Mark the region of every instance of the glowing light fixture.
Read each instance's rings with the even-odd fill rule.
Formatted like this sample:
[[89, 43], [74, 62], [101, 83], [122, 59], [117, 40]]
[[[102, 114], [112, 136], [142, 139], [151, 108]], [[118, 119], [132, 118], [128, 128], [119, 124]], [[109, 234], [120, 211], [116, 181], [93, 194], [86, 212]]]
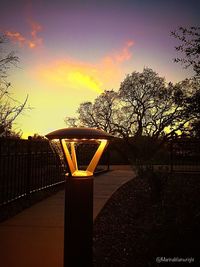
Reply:
[[[72, 176], [80, 177], [85, 176], [92, 176], [101, 157], [105, 149], [108, 144], [108, 140], [112, 139], [113, 136], [103, 131], [98, 129], [89, 128], [85, 128], [66, 128], [54, 131], [46, 135], [47, 138], [51, 140], [54, 139], [59, 139], [65, 158], [68, 164], [71, 175]], [[75, 143], [99, 143], [99, 147], [91, 160], [86, 170], [79, 170], [78, 167], [76, 152]], [[70, 151], [69, 149], [70, 146]]]

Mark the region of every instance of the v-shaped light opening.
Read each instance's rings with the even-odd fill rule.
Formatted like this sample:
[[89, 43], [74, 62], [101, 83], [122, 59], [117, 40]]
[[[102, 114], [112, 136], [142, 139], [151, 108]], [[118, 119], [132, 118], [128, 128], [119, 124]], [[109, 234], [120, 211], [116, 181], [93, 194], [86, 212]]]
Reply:
[[[78, 168], [76, 152], [75, 145], [75, 141], [71, 141], [63, 139], [61, 140], [61, 144], [63, 148], [64, 154], [68, 163], [70, 171], [72, 176], [76, 176], [80, 177], [85, 176], [92, 176], [97, 165], [105, 149], [108, 142], [106, 139], [98, 140], [100, 143], [97, 149], [88, 166], [86, 170], [79, 170]], [[67, 143], [70, 143], [70, 147], [71, 153], [70, 153], [68, 148]]]

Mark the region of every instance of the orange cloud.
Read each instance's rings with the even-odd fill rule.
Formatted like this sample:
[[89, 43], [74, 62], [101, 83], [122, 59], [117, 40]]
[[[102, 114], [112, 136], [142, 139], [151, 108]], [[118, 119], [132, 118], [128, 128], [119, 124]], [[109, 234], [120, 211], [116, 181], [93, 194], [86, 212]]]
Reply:
[[92, 64], [85, 62], [81, 62], [74, 59], [59, 60], [48, 63], [44, 65], [40, 65], [36, 70], [37, 75], [39, 79], [50, 85], [59, 86], [67, 88], [87, 89], [100, 93], [106, 89], [113, 88], [113, 84], [118, 83], [122, 78], [124, 73], [121, 68], [121, 64], [125, 61], [131, 60], [132, 54], [130, 49], [133, 45], [133, 41], [128, 41], [119, 51], [106, 56], [99, 60], [96, 64]]
[[18, 43], [21, 46], [26, 46], [30, 48], [31, 49], [33, 49], [39, 46], [43, 43], [43, 39], [39, 37], [38, 36], [38, 31], [39, 33], [42, 29], [41, 25], [35, 22], [31, 22], [31, 29], [30, 34], [29, 32], [30, 37], [26, 37], [20, 33], [18, 32], [6, 31], [5, 33], [8, 38], [13, 41]]
[[130, 49], [133, 45], [135, 43], [132, 41], [128, 41], [123, 48], [118, 54], [114, 55], [115, 60], [120, 63], [128, 60], [132, 57], [132, 53], [131, 53]]
[[13, 32], [7, 31], [6, 34], [6, 36], [10, 38], [12, 40], [18, 42], [22, 44], [23, 43], [24, 44], [26, 40], [24, 36], [23, 36], [18, 32]]
[[123, 63], [125, 61], [130, 60], [131, 56], [132, 58], [132, 54], [130, 50], [130, 49], [134, 44], [135, 43], [131, 40], [130, 40], [126, 42], [123, 48], [119, 51], [114, 53], [114, 54], [106, 56], [104, 59], [104, 61], [108, 63], [108, 62], [112, 62], [116, 64], [117, 63]]

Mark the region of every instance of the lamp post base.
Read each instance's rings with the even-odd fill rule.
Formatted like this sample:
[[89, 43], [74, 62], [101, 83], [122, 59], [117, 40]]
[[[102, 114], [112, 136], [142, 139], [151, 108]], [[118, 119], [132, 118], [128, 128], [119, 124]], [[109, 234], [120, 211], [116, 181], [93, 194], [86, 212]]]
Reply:
[[93, 250], [92, 252], [93, 238], [93, 176], [88, 177], [66, 177], [65, 198], [65, 211], [64, 234], [64, 267], [83, 267], [81, 266], [92, 267], [93, 265]]

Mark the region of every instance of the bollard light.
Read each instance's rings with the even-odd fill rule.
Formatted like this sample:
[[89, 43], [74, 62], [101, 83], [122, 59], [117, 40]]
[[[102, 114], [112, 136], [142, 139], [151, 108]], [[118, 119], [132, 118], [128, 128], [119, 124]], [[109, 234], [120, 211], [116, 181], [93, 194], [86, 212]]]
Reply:
[[[80, 267], [85, 266], [89, 267], [93, 265], [92, 245], [93, 227], [93, 175], [99, 161], [105, 149], [108, 144], [109, 140], [113, 139], [112, 135], [98, 129], [86, 128], [80, 127], [82, 128], [66, 128], [53, 131], [45, 136], [50, 140], [59, 140], [69, 171], [66, 175], [65, 198], [65, 211], [64, 234], [64, 267]], [[78, 165], [76, 151], [76, 144], [82, 144], [98, 144], [98, 147], [91, 160], [85, 170], [79, 170]]]
[[[113, 138], [113, 136], [101, 130], [90, 128], [85, 128], [81, 127], [83, 128], [67, 128], [54, 131], [46, 135], [47, 138], [51, 140], [54, 139], [59, 139], [64, 155], [68, 164], [71, 175], [72, 176], [82, 177], [83, 176], [92, 176], [97, 165], [103, 152], [107, 145], [109, 140]], [[91, 161], [88, 166], [86, 170], [79, 170], [78, 167], [76, 153], [75, 144], [79, 144], [80, 143], [99, 143], [99, 146]], [[69, 152], [69, 148], [68, 144], [70, 144], [70, 147], [71, 153]]]

